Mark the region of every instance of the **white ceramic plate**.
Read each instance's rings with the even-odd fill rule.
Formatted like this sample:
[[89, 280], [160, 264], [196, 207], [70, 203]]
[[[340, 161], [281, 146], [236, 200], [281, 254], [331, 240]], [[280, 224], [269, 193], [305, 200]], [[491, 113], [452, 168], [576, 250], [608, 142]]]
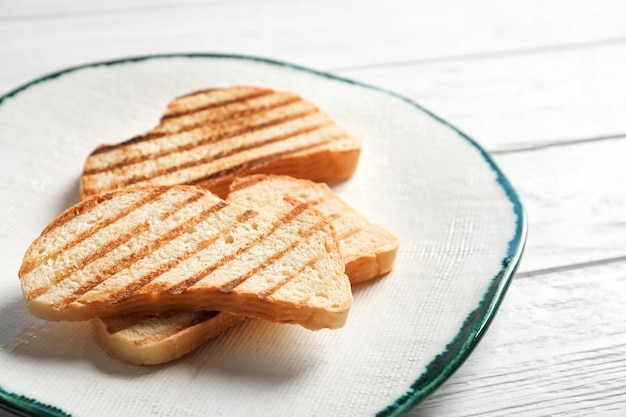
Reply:
[[[0, 143], [2, 147], [0, 229], [0, 406], [29, 415], [117, 416], [122, 415], [331, 416], [400, 415], [427, 396], [460, 366], [481, 337], [499, 305], [521, 256], [526, 230], [524, 211], [514, 190], [486, 152], [458, 130], [402, 96], [323, 73], [283, 63], [250, 57], [216, 55], [148, 56], [73, 68], [31, 82], [0, 99]], [[356, 175], [336, 188], [337, 193], [372, 220], [394, 232], [402, 242], [394, 272], [380, 280], [355, 288], [353, 305], [347, 325], [341, 330], [312, 332], [296, 326], [247, 321], [177, 362], [155, 367], [136, 367], [114, 361], [97, 347], [87, 323], [44, 322], [31, 316], [23, 303], [17, 273], [25, 249], [57, 214], [78, 200], [78, 180], [85, 157], [100, 143], [121, 141], [153, 127], [171, 98], [199, 89], [244, 84], [294, 91], [319, 105], [349, 131], [363, 140], [363, 153]]]

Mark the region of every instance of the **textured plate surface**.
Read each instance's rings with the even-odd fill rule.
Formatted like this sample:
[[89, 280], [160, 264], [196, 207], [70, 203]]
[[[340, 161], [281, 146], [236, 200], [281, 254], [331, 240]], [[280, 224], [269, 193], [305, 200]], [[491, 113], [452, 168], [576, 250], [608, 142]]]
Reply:
[[[400, 415], [432, 392], [462, 363], [481, 337], [499, 305], [520, 258], [526, 233], [525, 214], [514, 190], [484, 150], [453, 127], [401, 96], [293, 65], [249, 57], [216, 55], [151, 56], [89, 65], [60, 72], [28, 84], [0, 99], [1, 194], [0, 257], [0, 406], [34, 415], [114, 415], [313, 416]], [[78, 180], [86, 155], [99, 144], [120, 142], [154, 126], [171, 98], [199, 89], [244, 84], [297, 92], [317, 105], [364, 142], [360, 166], [352, 179], [335, 187], [337, 193], [361, 212], [399, 237], [401, 245], [394, 272], [382, 279], [354, 288], [354, 302], [347, 325], [341, 330], [312, 332], [295, 326], [246, 321], [181, 360], [158, 367], [136, 367], [117, 362], [98, 349], [87, 323], [46, 322], [30, 316], [22, 300], [17, 273], [25, 249], [54, 217], [78, 199]]]

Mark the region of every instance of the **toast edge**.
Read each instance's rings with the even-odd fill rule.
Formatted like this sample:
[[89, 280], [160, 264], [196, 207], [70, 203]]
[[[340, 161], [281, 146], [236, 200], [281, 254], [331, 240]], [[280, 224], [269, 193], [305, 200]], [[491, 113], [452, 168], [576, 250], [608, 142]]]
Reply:
[[95, 318], [91, 320], [96, 340], [103, 350], [116, 359], [134, 365], [158, 365], [178, 359], [196, 349], [209, 340], [224, 332], [229, 328], [243, 321], [245, 317], [232, 315], [221, 312], [210, 319], [198, 324], [189, 327], [182, 331], [173, 334], [155, 343], [142, 344], [131, 341], [116, 333], [110, 333], [105, 319]]

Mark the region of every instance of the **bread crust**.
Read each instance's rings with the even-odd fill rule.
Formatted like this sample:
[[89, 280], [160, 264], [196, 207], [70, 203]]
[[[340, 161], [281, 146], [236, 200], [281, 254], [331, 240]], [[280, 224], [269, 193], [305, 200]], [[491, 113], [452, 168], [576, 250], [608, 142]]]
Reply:
[[[313, 104], [294, 94], [256, 87], [239, 86], [230, 88], [200, 90], [171, 100], [157, 127], [119, 144], [98, 146], [86, 160], [80, 183], [83, 202], [67, 210], [44, 230], [41, 238], [106, 202], [109, 197], [123, 189], [153, 189], [165, 194], [172, 185], [185, 184], [201, 187], [224, 199], [246, 181], [266, 182], [293, 181], [295, 186], [320, 190], [329, 199], [337, 199], [342, 216], [352, 219], [364, 233], [358, 236], [352, 229], [351, 246], [347, 245], [345, 236], [337, 236], [337, 225], [325, 210], [311, 202], [284, 193], [293, 205], [307, 203], [307, 209], [326, 219], [323, 227], [333, 236], [329, 245], [339, 256], [352, 286], [392, 271], [399, 243], [391, 233], [370, 223], [332, 193], [328, 187], [302, 180], [335, 184], [351, 177], [359, 163], [361, 142], [347, 133]], [[301, 305], [275, 300], [270, 307], [263, 298], [246, 293], [238, 294], [238, 301], [234, 302], [215, 289], [194, 295], [194, 290], [185, 289], [185, 302], [169, 288], [164, 292], [153, 286], [152, 292], [131, 292], [103, 303], [81, 300], [61, 309], [42, 303], [35, 297], [25, 296], [29, 310], [39, 317], [56, 320], [80, 320], [97, 316], [93, 321], [98, 341], [110, 355], [126, 362], [137, 364], [156, 364], [176, 359], [243, 319], [245, 315], [285, 323], [296, 323], [311, 329], [341, 327], [345, 322], [352, 298], [331, 308], [312, 309], [305, 303]], [[205, 314], [206, 306], [222, 312], [199, 323], [178, 324], [176, 329], [165, 329], [166, 317], [182, 319], [193, 314]], [[21, 279], [33, 270], [42, 257], [53, 257], [63, 252], [38, 254], [39, 249], [27, 252], [19, 274]], [[234, 158], [250, 149], [291, 141], [293, 145], [277, 148], [253, 157]], [[150, 332], [150, 323], [163, 331], [140, 343], [133, 339], [133, 329], [139, 333]], [[194, 153], [206, 152], [210, 143], [231, 143], [234, 147], [225, 146], [211, 156], [193, 157]], [[125, 331], [112, 331], [114, 324], [122, 322], [129, 326]], [[147, 226], [138, 225], [132, 232], [141, 233]], [[166, 314], [160, 320], [146, 314]], [[167, 161], [170, 157], [176, 159], [174, 165]]]
[[357, 166], [361, 147], [360, 140], [353, 137], [313, 104], [292, 93], [254, 87], [233, 87], [198, 91], [172, 100], [158, 125], [145, 133], [118, 144], [98, 146], [87, 158], [81, 177], [81, 197], [130, 186], [183, 184], [202, 185], [221, 197], [225, 198], [230, 183], [235, 177], [259, 173], [273, 173], [332, 183], [345, 180], [352, 176]]
[[[339, 246], [350, 282], [354, 285], [385, 275], [392, 270], [399, 244], [397, 238], [387, 231], [371, 223], [344, 202], [326, 185], [279, 175], [252, 175], [236, 178], [230, 186], [229, 201], [259, 210], [271, 200], [285, 197], [310, 204], [328, 218], [331, 225], [337, 224], [356, 244], [346, 245], [338, 238]], [[116, 318], [94, 319], [100, 324], [97, 328], [99, 341], [111, 355], [122, 361], [138, 364], [160, 363], [175, 359], [206, 342], [209, 338], [218, 334], [221, 327], [218, 320], [213, 327], [210, 320], [205, 323], [203, 328], [194, 325], [178, 327], [175, 333], [179, 344], [170, 344], [167, 349], [159, 347], [164, 343], [157, 337], [154, 342], [147, 340], [141, 346], [131, 339], [132, 334], [108, 332], [106, 324], [115, 323]], [[158, 335], [163, 334], [165, 338], [171, 338], [171, 327], [159, 331], [159, 326], [163, 326], [163, 321], [137, 316], [124, 318], [141, 334]], [[184, 318], [186, 313], [178, 313]], [[173, 313], [169, 319], [177, 316]], [[333, 227], [336, 234], [338, 228]]]
[[[204, 343], [244, 320], [244, 316], [236, 316], [221, 312], [217, 312], [213, 315], [208, 315], [206, 311], [188, 314], [175, 312], [175, 320], [168, 314], [153, 317], [139, 316], [131, 316], [105, 319], [99, 318], [93, 318], [92, 323], [97, 342], [111, 356], [124, 362], [137, 365], [157, 365], [175, 360], [194, 350]], [[115, 326], [124, 326], [116, 330]]]
[[391, 233], [380, 226], [374, 224], [351, 207], [332, 191], [326, 184], [279, 175], [251, 175], [237, 178], [231, 183], [228, 201], [248, 206], [255, 209], [271, 203], [272, 199], [286, 197], [295, 198], [314, 207], [327, 217], [338, 235], [341, 253], [346, 267], [345, 271], [353, 285], [387, 274], [393, 269], [399, 245], [398, 239]]
[[[311, 329], [342, 327], [345, 323], [352, 300], [352, 296], [334, 231], [324, 216], [307, 205], [287, 198], [261, 214], [225, 201], [198, 187], [180, 185], [171, 187], [142, 187], [122, 190], [84, 200], [60, 215], [71, 220], [62, 222], [55, 220], [27, 251], [19, 274], [27, 306], [34, 315], [49, 320], [84, 320], [96, 317], [118, 316], [136, 313], [159, 314], [172, 310], [187, 311], [212, 310], [284, 323], [295, 323]], [[101, 204], [93, 204], [92, 199], [109, 203], [108, 211], [100, 210]], [[287, 275], [274, 275], [283, 270]], [[328, 296], [317, 296], [320, 291]]]

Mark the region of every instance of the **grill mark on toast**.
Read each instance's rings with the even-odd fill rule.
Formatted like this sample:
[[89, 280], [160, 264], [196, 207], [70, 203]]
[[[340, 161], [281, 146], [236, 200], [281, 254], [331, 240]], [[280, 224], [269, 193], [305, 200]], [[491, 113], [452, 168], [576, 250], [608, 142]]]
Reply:
[[361, 232], [363, 230], [361, 227], [357, 227], [349, 230], [338, 236], [338, 239], [342, 241]]
[[257, 215], [258, 214], [256, 211], [252, 210], [246, 210], [241, 216], [242, 219], [247, 220]]
[[154, 343], [168, 338], [172, 336], [188, 329], [196, 326], [216, 317], [220, 313], [217, 311], [200, 311], [195, 314], [193, 319], [180, 325], [170, 329], [166, 332], [162, 331], [145, 338], [141, 340], [140, 344]]
[[31, 301], [46, 293], [49, 289], [49, 287], [41, 287], [31, 292], [27, 298], [28, 301]]
[[[207, 137], [206, 135], [200, 139], [191, 143], [178, 146], [163, 151], [151, 153], [147, 153], [134, 157], [125, 158], [121, 161], [102, 167], [88, 170], [84, 170], [83, 175], [92, 175], [105, 172], [146, 161], [146, 160], [161, 157], [175, 153], [184, 151], [188, 151], [201, 146], [217, 142], [237, 136], [251, 133], [255, 131], [273, 127], [305, 117], [319, 112], [316, 108], [290, 114], [276, 119], [255, 125], [251, 125], [244, 123], [231, 123], [238, 126], [233, 130], [226, 132], [221, 132], [217, 126], [217, 132], [211, 132]], [[259, 111], [259, 114], [271, 111], [272, 109]], [[207, 128], [209, 126], [203, 126], [198, 129]], [[159, 138], [151, 138], [151, 140]], [[226, 122], [221, 123], [226, 125]]]
[[307, 144], [299, 147], [276, 153], [263, 157], [252, 159], [227, 169], [221, 170], [203, 177], [188, 181], [186, 184], [191, 185], [196, 185], [209, 188], [211, 181], [219, 178], [237, 174], [245, 170], [250, 170], [262, 165], [284, 157], [324, 145], [328, 144], [334, 141], [343, 139], [348, 136], [341, 136], [339, 137], [333, 137], [329, 139], [311, 144]]
[[209, 124], [221, 123], [239, 118], [253, 115], [265, 111], [270, 111], [280, 107], [286, 106], [303, 100], [298, 96], [289, 97], [285, 100], [267, 105], [244, 110], [234, 111], [213, 120], [201, 120], [195, 123], [185, 126], [174, 132], [158, 130], [154, 129], [144, 134], [136, 136], [126, 141], [120, 143], [108, 145], [102, 145], [95, 149], [89, 156], [92, 156], [110, 151], [134, 144], [175, 134], [186, 132], [200, 128]]
[[[172, 328], [172, 330], [167, 332], [161, 332], [155, 335], [146, 337], [135, 343], [142, 344], [147, 341], [151, 342], [161, 340], [211, 319], [218, 315], [219, 311], [198, 311], [192, 315], [189, 319]], [[131, 316], [134, 319], [122, 320], [105, 320], [106, 329], [107, 333], [111, 336], [136, 326], [141, 326], [144, 321], [152, 319], [167, 319], [171, 314], [175, 315], [178, 313], [174, 312], [172, 313], [166, 313], [158, 316], [138, 315]]]
[[[141, 320], [148, 319], [155, 316], [147, 316], [136, 314], [138, 315], [133, 316], [137, 319], [134, 321], [128, 320], [124, 320], [120, 322], [116, 321], [109, 321], [105, 323], [106, 327], [106, 330], [109, 335], [115, 335], [115, 334], [133, 327]], [[102, 320], [101, 318], [96, 320]]]
[[322, 260], [324, 256], [317, 256], [312, 258], [305, 264], [300, 267], [297, 272], [293, 273], [270, 288], [259, 293], [258, 297], [262, 299], [266, 299], [293, 279], [300, 274], [304, 272], [307, 268], [312, 267], [321, 260]]
[[[309, 197], [302, 197], [301, 195], [303, 191], [315, 190], [317, 184], [311, 185], [309, 181], [304, 181], [305, 183], [282, 192], [284, 196], [300, 201], [304, 202], [315, 208], [324, 203], [329, 199], [329, 195], [327, 193], [314, 200]], [[272, 182], [271, 175], [250, 175], [237, 178], [229, 187], [229, 193], [235, 193], [245, 189], [254, 187], [258, 184], [266, 182]], [[341, 215], [338, 213], [333, 213], [331, 214], [325, 214], [326, 218], [330, 221], [337, 219]], [[325, 210], [319, 210], [323, 212]]]
[[[308, 204], [309, 204], [315, 207], [318, 206], [323, 203], [326, 199], [326, 197], [320, 197], [320, 198], [313, 200], [307, 200]], [[306, 200], [292, 193], [289, 193], [292, 197], [303, 201]]]
[[[96, 226], [86, 230], [59, 249], [48, 255], [46, 259], [42, 259], [37, 262], [27, 263], [22, 267], [21, 274], [23, 276], [31, 272], [36, 268], [40, 266], [49, 259], [53, 258], [77, 245], [86, 239], [92, 236], [102, 229], [114, 223], [143, 206], [155, 200], [167, 191], [168, 187], [161, 187], [151, 192], [147, 196], [141, 199], [137, 202], [121, 211], [114, 216], [107, 218], [98, 224]], [[105, 201], [114, 197], [110, 195], [106, 198], [98, 201]], [[84, 212], [79, 213], [83, 214]]]
[[333, 213], [331, 214], [326, 215], [326, 217], [332, 224], [332, 222], [342, 216], [338, 213]]
[[[172, 269], [184, 261], [205, 249], [217, 241], [221, 237], [229, 233], [240, 223], [249, 220], [258, 214], [250, 209], [241, 216], [236, 223], [232, 224], [227, 228], [224, 228], [212, 237], [201, 242], [192, 250], [188, 251], [183, 255], [169, 261], [161, 265], [156, 269], [143, 276], [139, 279], [117, 292], [108, 297], [108, 301], [112, 303], [118, 303], [123, 301], [130, 297], [136, 292], [166, 272]], [[227, 204], [223, 202], [224, 208]]]
[[183, 163], [145, 175], [137, 175], [120, 182], [123, 187], [143, 181], [149, 180], [175, 172], [207, 163], [214, 162], [239, 153], [264, 146], [279, 142], [284, 141], [296, 136], [310, 133], [330, 125], [331, 124], [322, 124], [297, 130], [293, 132], [282, 135], [276, 136], [264, 141], [245, 145], [218, 153], [208, 158], [190, 161]]
[[64, 225], [76, 217], [87, 213], [100, 204], [113, 198], [114, 194], [108, 193], [107, 194], [95, 196], [92, 198], [81, 203], [79, 206], [57, 218], [42, 231], [41, 235], [47, 234]]
[[173, 215], [180, 210], [186, 206], [191, 204], [197, 201], [206, 195], [199, 190], [195, 194], [188, 198], [182, 201], [176, 203], [172, 205], [171, 209], [161, 215], [159, 218], [162, 221], [166, 220], [169, 217]]
[[[282, 93], [273, 93], [273, 95], [278, 96], [278, 101], [271, 103], [259, 103], [255, 105], [255, 103], [250, 104], [245, 101], [236, 104], [248, 105], [249, 107], [234, 109], [229, 109], [228, 106], [222, 106], [212, 109], [205, 110], [206, 114], [197, 118], [199, 120], [184, 121], [166, 120], [157, 126], [154, 131], [169, 134], [180, 132], [209, 123], [217, 123], [242, 117], [247, 117], [260, 111], [275, 108], [279, 106], [293, 103], [303, 101], [300, 97], [294, 95]], [[180, 120], [187, 116], [181, 116]], [[257, 100], [254, 98], [248, 101]]]
[[[138, 250], [123, 258], [94, 279], [87, 282], [77, 289], [69, 296], [58, 303], [58, 307], [65, 307], [112, 276], [129, 267], [140, 260], [143, 259], [169, 242], [174, 240], [188, 230], [228, 205], [225, 201], [221, 201], [203, 211], [197, 216], [187, 221], [180, 224], [161, 236], [153, 242], [148, 243]], [[127, 298], [135, 291], [148, 283], [150, 281], [142, 282], [147, 279], [144, 275], [141, 279], [129, 284], [108, 298], [114, 302], [117, 298]], [[172, 214], [183, 207], [176, 207], [172, 212]]]
[[259, 183], [266, 181], [266, 178], [262, 176], [248, 176], [242, 178], [237, 181], [232, 183], [229, 190], [231, 193], [245, 189], [253, 186]]
[[188, 115], [202, 111], [208, 110], [219, 107], [237, 103], [251, 99], [257, 98], [268, 95], [274, 93], [270, 90], [268, 91], [259, 91], [250, 93], [250, 94], [239, 97], [228, 99], [220, 102], [208, 104], [206, 105], [194, 108], [187, 108], [183, 110], [174, 112], [166, 112], [165, 114], [161, 119], [162, 122]]
[[[243, 190], [244, 189], [250, 188], [264, 182], [273, 181], [271, 177], [267, 175], [251, 175], [239, 178], [230, 185], [229, 192], [231, 193]], [[306, 184], [302, 184], [290, 189], [285, 192], [284, 191], [285, 195], [294, 196], [298, 197], [298, 194], [303, 190], [307, 190], [312, 187], [307, 183]], [[307, 202], [311, 205], [310, 201]]]
[[[321, 221], [301, 234], [299, 239], [293, 242], [286, 247], [267, 258], [261, 263], [254, 268], [243, 275], [222, 285], [219, 290], [222, 292], [227, 293], [243, 283], [252, 276], [262, 270], [273, 264], [300, 245], [305, 240], [328, 224], [324, 221]], [[294, 274], [289, 280], [293, 279], [298, 274]]]
[[218, 233], [210, 238], [201, 242], [192, 250], [177, 258], [160, 265], [158, 268], [145, 275], [139, 280], [129, 285], [119, 292], [112, 295], [108, 298], [108, 301], [113, 304], [122, 302], [132, 296], [134, 293], [150, 283], [160, 276], [201, 251], [216, 242], [220, 237], [222, 233]]
[[[56, 276], [53, 284], [38, 288], [29, 294], [28, 299], [30, 301], [48, 292], [53, 286], [58, 284], [66, 279], [83, 267], [104, 256], [111, 251], [130, 240], [137, 235], [149, 229], [151, 225], [146, 221], [135, 226], [128, 232], [111, 241], [108, 242], [86, 257], [85, 257], [80, 266], [75, 265], [67, 268], [63, 274]], [[66, 305], [65, 300], [60, 300], [58, 303], [52, 304], [56, 307], [61, 307]]]
[[[255, 239], [244, 246], [241, 247], [234, 252], [222, 258], [213, 264], [176, 285], [169, 288], [168, 292], [177, 295], [182, 293], [192, 286], [217, 269], [236, 258], [253, 247], [261, 243], [281, 227], [289, 223], [309, 206], [305, 204], [298, 204], [283, 217], [273, 224], [272, 228], [267, 232], [259, 236]], [[221, 287], [220, 290], [224, 291]]]

